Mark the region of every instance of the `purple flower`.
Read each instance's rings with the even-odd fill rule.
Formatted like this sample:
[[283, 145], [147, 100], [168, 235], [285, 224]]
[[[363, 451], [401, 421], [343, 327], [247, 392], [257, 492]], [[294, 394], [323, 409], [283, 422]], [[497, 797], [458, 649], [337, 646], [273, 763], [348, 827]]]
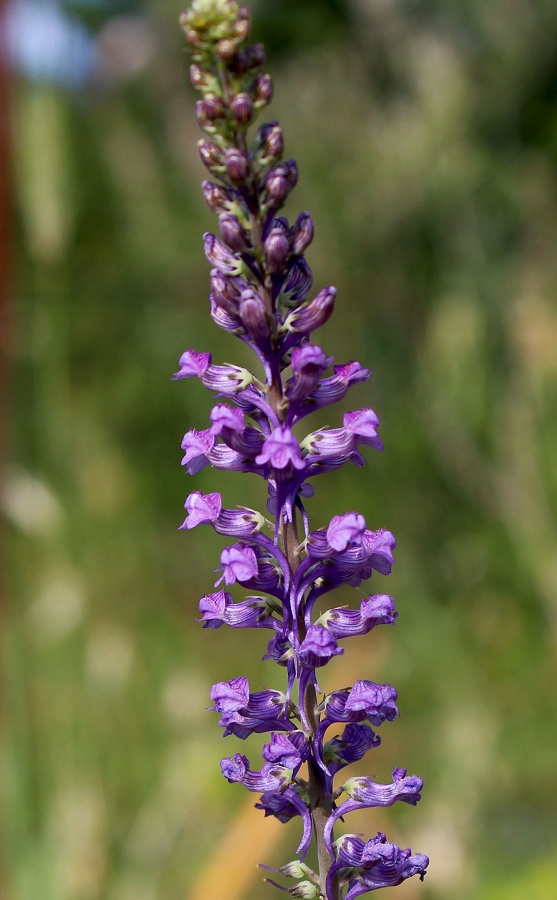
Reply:
[[184, 435], [181, 446], [185, 453], [181, 463], [186, 466], [187, 473], [191, 475], [196, 474], [209, 463], [208, 455], [213, 447], [215, 442], [215, 438], [210, 429], [203, 431], [197, 431], [193, 428]]
[[382, 624], [394, 624], [397, 616], [394, 606], [393, 598], [385, 594], [371, 596], [362, 601], [359, 610], [355, 610], [344, 608], [339, 608], [328, 610], [320, 616], [316, 623], [325, 626], [332, 635], [338, 639], [367, 634], [376, 626]]
[[298, 651], [298, 657], [302, 665], [312, 669], [326, 665], [333, 656], [339, 655], [345, 652], [338, 645], [334, 638], [327, 629], [319, 625], [314, 625], [309, 627], [306, 636], [302, 642]]
[[274, 430], [266, 439], [264, 443], [262, 452], [256, 458], [255, 462], [259, 465], [263, 465], [267, 463], [273, 468], [277, 470], [283, 470], [288, 467], [292, 467], [299, 470], [304, 469], [305, 465], [301, 457], [300, 445], [289, 428], [281, 426]]
[[327, 529], [326, 536], [329, 544], [335, 551], [340, 552], [344, 550], [351, 544], [359, 544], [366, 528], [365, 518], [357, 513], [345, 513], [347, 514], [334, 516]]
[[209, 523], [213, 523], [219, 516], [221, 511], [222, 503], [221, 495], [217, 492], [205, 495], [198, 491], [195, 491], [188, 496], [185, 503], [185, 507], [189, 515], [179, 528], [188, 530], [193, 528], [200, 524]]
[[241, 754], [236, 754], [232, 757], [226, 757], [221, 760], [221, 772], [229, 782], [241, 782], [248, 790], [257, 792], [278, 791], [287, 785], [291, 779], [291, 772], [283, 767], [269, 763], [265, 764], [259, 772], [249, 770], [249, 760]]
[[341, 736], [334, 737], [324, 745], [323, 758], [331, 775], [340, 769], [361, 759], [369, 750], [379, 746], [382, 740], [368, 725], [362, 724], [348, 723]]
[[271, 615], [277, 610], [272, 600], [259, 597], [249, 597], [238, 603], [234, 603], [231, 595], [221, 589], [220, 591], [206, 595], [199, 600], [199, 610], [202, 615], [197, 621], [204, 623], [204, 627], [215, 629], [225, 624], [235, 628], [258, 627], [269, 628], [280, 628], [280, 622]]
[[179, 359], [180, 370], [173, 376], [174, 380], [182, 378], [193, 377], [201, 377], [207, 370], [211, 362], [212, 357], [210, 353], [204, 352], [198, 352], [191, 350], [186, 350]]
[[378, 833], [377, 837], [365, 843], [358, 835], [345, 834], [335, 842], [334, 846], [337, 860], [330, 869], [327, 881], [327, 891], [329, 897], [335, 879], [342, 868], [349, 870], [344, 880], [348, 882], [348, 889], [344, 900], [352, 900], [361, 894], [384, 887], [397, 886], [408, 878], [418, 874], [423, 881], [429, 862], [428, 857], [422, 854], [411, 855], [410, 849], [402, 850], [395, 844], [388, 842], [384, 834]]
[[[263, 746], [262, 753], [262, 758], [271, 763], [278, 764], [293, 771], [300, 767], [302, 761], [302, 757], [299, 750], [294, 744], [292, 739], [294, 732], [292, 732], [288, 735], [277, 733], [272, 733], [270, 741]], [[295, 732], [304, 738], [305, 746], [304, 748], [309, 755], [309, 748], [307, 745], [307, 740], [302, 732]]]
[[235, 581], [246, 582], [255, 577], [258, 572], [258, 568], [257, 559], [252, 548], [238, 544], [224, 549], [221, 555], [221, 562], [223, 570], [223, 575], [215, 584], [217, 587], [223, 579], [227, 585], [234, 583]]

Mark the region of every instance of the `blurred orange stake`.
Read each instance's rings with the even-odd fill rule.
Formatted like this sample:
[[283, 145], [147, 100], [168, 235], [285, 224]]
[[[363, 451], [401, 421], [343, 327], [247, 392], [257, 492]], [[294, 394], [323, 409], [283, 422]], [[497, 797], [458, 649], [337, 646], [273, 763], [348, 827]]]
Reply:
[[248, 890], [258, 878], [262, 879], [265, 873], [255, 868], [259, 862], [270, 862], [269, 857], [274, 846], [280, 843], [284, 834], [284, 825], [269, 815], [263, 823], [263, 812], [254, 808], [254, 797], [248, 797], [247, 801], [233, 821], [227, 834], [220, 843], [199, 874], [188, 894], [186, 900], [214, 900], [218, 897], [226, 897], [226, 900], [244, 900]]

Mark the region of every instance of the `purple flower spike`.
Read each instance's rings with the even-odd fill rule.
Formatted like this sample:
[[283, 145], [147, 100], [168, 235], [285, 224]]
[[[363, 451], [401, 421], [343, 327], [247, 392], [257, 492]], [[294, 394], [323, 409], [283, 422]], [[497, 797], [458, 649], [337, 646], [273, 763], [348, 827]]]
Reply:
[[[243, 740], [264, 734], [260, 770], [239, 752], [220, 761], [223, 777], [261, 795], [256, 807], [283, 823], [300, 816], [303, 828], [296, 861], [271, 870], [296, 882], [292, 888], [266, 881], [300, 900], [352, 900], [361, 894], [397, 884], [416, 874], [423, 878], [429, 859], [389, 843], [381, 833], [371, 841], [350, 833], [335, 841], [333, 830], [340, 819], [355, 810], [390, 806], [398, 800], [415, 806], [420, 798], [422, 780], [395, 767], [392, 784], [379, 784], [369, 777], [346, 778], [342, 788], [335, 790], [335, 775], [381, 744], [375, 729], [398, 716], [396, 689], [366, 679], [322, 697], [317, 680], [318, 670], [345, 650], [338, 642], [370, 633], [378, 624], [394, 624], [397, 614], [392, 596], [366, 593], [358, 598], [359, 608], [320, 606], [331, 591], [360, 584], [392, 570], [395, 537], [384, 527], [372, 532], [358, 510], [333, 516], [323, 528], [310, 524], [309, 507], [315, 476], [331, 473], [348, 463], [364, 466], [363, 447], [382, 449], [377, 414], [369, 407], [340, 413], [330, 424], [318, 423], [309, 434], [298, 436], [297, 424], [306, 416], [343, 400], [349, 389], [370, 379], [370, 371], [355, 360], [338, 365], [327, 375], [334, 358], [309, 338], [333, 314], [337, 288], [327, 287], [312, 297], [313, 274], [304, 254], [314, 238], [311, 214], [302, 211], [291, 226], [282, 207], [299, 179], [295, 159], [283, 160], [284, 138], [279, 122], [269, 121], [252, 130], [253, 121], [271, 100], [274, 84], [264, 69], [264, 47], [248, 45], [249, 13], [239, 0], [190, 0], [192, 6], [179, 18], [192, 53], [191, 82], [201, 96], [195, 111], [203, 136], [199, 146], [200, 157], [214, 180], [202, 183], [208, 208], [218, 217], [219, 236], [204, 234], [204, 251], [210, 266], [209, 314], [216, 325], [254, 354], [259, 375], [237, 364], [214, 365], [211, 354], [185, 350], [173, 379], [198, 378], [215, 399], [206, 430], [189, 429], [182, 440], [183, 465], [192, 476], [205, 467], [257, 476], [265, 482], [268, 516], [244, 506], [223, 509], [220, 483], [212, 494], [194, 490], [187, 498], [184, 532], [205, 523], [231, 542], [222, 551], [216, 588], [199, 599], [199, 621], [207, 630], [249, 628], [271, 630], [264, 659], [284, 668], [282, 691], [265, 688], [253, 693], [245, 676], [214, 684], [210, 693], [224, 735]], [[315, 835], [319, 872], [314, 872], [302, 862]], [[244, 596], [236, 599], [226, 588], [233, 583]]]

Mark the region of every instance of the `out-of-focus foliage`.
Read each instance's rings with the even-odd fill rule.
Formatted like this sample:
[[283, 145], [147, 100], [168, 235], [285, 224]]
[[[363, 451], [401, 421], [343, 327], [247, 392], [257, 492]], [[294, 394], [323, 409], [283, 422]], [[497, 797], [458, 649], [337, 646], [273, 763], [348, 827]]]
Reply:
[[[393, 762], [425, 777], [422, 807], [363, 814], [351, 827], [371, 835], [381, 830], [433, 859], [424, 885], [403, 885], [396, 896], [459, 900], [551, 900], [555, 895], [556, 809], [557, 433], [557, 6], [550, 0], [390, 2], [386, 0], [257, 0], [254, 36], [267, 41], [276, 90], [272, 115], [280, 120], [302, 175], [289, 210], [310, 209], [318, 230], [310, 258], [318, 287], [337, 284], [338, 310], [319, 340], [340, 361], [355, 358], [374, 369], [373, 382], [356, 390], [350, 408], [372, 404], [380, 416], [386, 449], [366, 467], [331, 475], [309, 507], [316, 528], [335, 513], [358, 508], [372, 527], [388, 526], [399, 539], [396, 573], [375, 586], [393, 592], [401, 615], [395, 628], [359, 640], [327, 670], [329, 690], [362, 677], [393, 682], [399, 690], [402, 719], [384, 728], [373, 775], [388, 778]], [[265, 824], [239, 788], [220, 780], [219, 756], [258, 750], [219, 736], [216, 715], [205, 711], [210, 683], [246, 672], [256, 687], [281, 674], [259, 660], [265, 650], [261, 635], [203, 631], [195, 621], [197, 599], [210, 588], [222, 541], [207, 530], [177, 534], [188, 490], [216, 490], [219, 476], [205, 469], [192, 483], [180, 469], [180, 437], [190, 427], [205, 427], [211, 399], [198, 384], [169, 382], [183, 348], [211, 349], [217, 361], [249, 362], [238, 344], [218, 331], [208, 316], [208, 267], [201, 252], [201, 232], [215, 227], [200, 195], [196, 123], [176, 8], [166, 0], [152, 0], [143, 10], [95, 23], [100, 73], [78, 92], [18, 76], [12, 91], [16, 224], [10, 372], [9, 448], [2, 490], [10, 564], [5, 578], [3, 783], [6, 823], [3, 896], [8, 900], [255, 900], [269, 894], [253, 864], [284, 859], [274, 840], [297, 843], [296, 827]], [[220, 483], [227, 503], [262, 504], [256, 480], [229, 475]]]

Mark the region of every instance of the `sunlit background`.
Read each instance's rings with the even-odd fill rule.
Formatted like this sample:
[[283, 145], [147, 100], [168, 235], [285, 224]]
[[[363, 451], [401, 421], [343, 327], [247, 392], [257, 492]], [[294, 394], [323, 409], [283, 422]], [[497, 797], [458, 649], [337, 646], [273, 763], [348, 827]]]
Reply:
[[[308, 256], [319, 288], [335, 283], [339, 290], [336, 314], [318, 340], [340, 362], [356, 358], [375, 375], [322, 420], [338, 426], [343, 411], [372, 404], [381, 418], [385, 453], [368, 453], [368, 468], [337, 471], [319, 484], [310, 511], [313, 528], [337, 513], [358, 508], [372, 528], [389, 527], [399, 539], [395, 572], [372, 587], [394, 594], [400, 616], [396, 626], [352, 641], [326, 671], [325, 687], [340, 688], [360, 678], [391, 682], [399, 689], [401, 720], [382, 727], [383, 744], [359, 770], [388, 782], [394, 764], [425, 777], [422, 804], [362, 815], [348, 826], [373, 837], [378, 830], [432, 858], [427, 879], [395, 889], [400, 900], [553, 900], [557, 895], [556, 613], [557, 607], [557, 3], [539, 0], [253, 0], [254, 36], [266, 43], [276, 96], [270, 116], [279, 119], [302, 174], [286, 212], [311, 211], [317, 236]], [[193, 101], [176, 5], [168, 0], [34, 0], [3, 2], [3, 49], [9, 57], [10, 168], [1, 170], [10, 195], [0, 214], [12, 233], [8, 271], [1, 274], [5, 462], [1, 490], [4, 523], [3, 884], [4, 900], [262, 900], [273, 895], [256, 863], [280, 864], [294, 857], [300, 822], [282, 826], [252, 809], [255, 798], [220, 777], [219, 757], [243, 751], [257, 763], [259, 744], [222, 738], [208, 696], [211, 683], [247, 673], [253, 686], [282, 687], [283, 670], [261, 660], [267, 642], [260, 633], [203, 630], [195, 621], [198, 597], [210, 590], [223, 541], [209, 529], [178, 533], [188, 491], [222, 489], [226, 504], [261, 505], [261, 487], [252, 477], [204, 471], [191, 480], [180, 467], [180, 440], [186, 429], [206, 427], [212, 399], [198, 383], [169, 381], [184, 348], [212, 351], [216, 361], [248, 362], [246, 350], [214, 326], [208, 314], [208, 266], [202, 254], [201, 233], [216, 226], [202, 200]]]

